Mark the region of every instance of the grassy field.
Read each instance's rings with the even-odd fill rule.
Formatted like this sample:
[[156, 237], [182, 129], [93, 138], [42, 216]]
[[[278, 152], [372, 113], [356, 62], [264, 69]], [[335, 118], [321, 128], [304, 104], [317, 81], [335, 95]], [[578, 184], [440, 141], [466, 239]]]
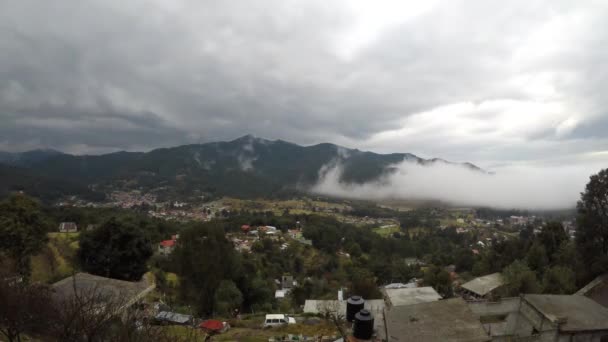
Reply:
[[71, 275], [74, 269], [73, 264], [73, 259], [78, 248], [78, 239], [79, 233], [49, 233], [47, 245], [43, 248], [42, 252], [34, 256], [31, 261], [32, 273], [32, 281], [47, 283], [51, 283]]
[[[220, 200], [223, 206], [228, 206], [235, 210], [266, 211], [271, 211], [276, 215], [282, 215], [287, 208], [291, 214], [310, 214], [314, 213], [313, 209], [314, 207], [322, 209], [335, 209], [342, 211], [350, 209], [348, 205], [340, 203], [334, 203], [314, 200], [306, 198], [299, 199], [281, 200], [258, 199], [254, 200], [247, 200], [225, 197]], [[318, 212], [318, 214], [325, 214], [322, 212]]]
[[418, 227], [414, 227], [407, 230], [410, 236], [410, 238], [414, 236], [414, 235], [423, 234], [427, 233], [429, 230], [429, 228]]
[[392, 235], [393, 233], [400, 232], [400, 227], [396, 225], [389, 225], [391, 226], [386, 226], [373, 228], [373, 232], [383, 237], [388, 237]]
[[166, 279], [169, 286], [176, 288], [179, 284], [179, 280], [177, 274], [169, 272], [167, 272], [166, 275]]

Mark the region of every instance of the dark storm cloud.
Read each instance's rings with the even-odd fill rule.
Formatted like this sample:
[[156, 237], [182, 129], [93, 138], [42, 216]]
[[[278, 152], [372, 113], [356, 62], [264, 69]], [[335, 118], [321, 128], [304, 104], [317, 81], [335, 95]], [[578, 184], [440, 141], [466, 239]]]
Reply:
[[77, 153], [85, 151], [95, 153], [101, 153], [115, 151], [118, 146], [130, 146], [142, 149], [157, 145], [164, 146], [176, 144], [183, 141], [186, 133], [173, 127], [153, 113], [141, 113], [129, 115], [124, 113], [98, 112], [94, 115], [82, 116], [82, 112], [74, 112], [72, 108], [55, 108], [46, 106], [43, 115], [36, 111], [22, 111], [11, 115], [1, 114], [0, 119], [2, 123], [0, 130], [0, 147], [9, 146], [15, 141], [20, 142], [24, 148], [49, 147], [61, 146], [64, 151]]
[[607, 8], [601, 3], [583, 5], [554, 1], [451, 1], [423, 7], [407, 1], [352, 2], [348, 1], [277, 1], [247, 2], [82, 0], [78, 2], [14, 0], [0, 3], [0, 149], [20, 150], [35, 147], [49, 147], [84, 153], [128, 149], [144, 149], [175, 144], [233, 138], [248, 133], [307, 144], [328, 141], [385, 152], [396, 151], [475, 161], [532, 160], [565, 148], [572, 156], [600, 149], [608, 134], [592, 127], [602, 119], [606, 99], [600, 92], [608, 77], [604, 64], [606, 52], [597, 47], [606, 41]]

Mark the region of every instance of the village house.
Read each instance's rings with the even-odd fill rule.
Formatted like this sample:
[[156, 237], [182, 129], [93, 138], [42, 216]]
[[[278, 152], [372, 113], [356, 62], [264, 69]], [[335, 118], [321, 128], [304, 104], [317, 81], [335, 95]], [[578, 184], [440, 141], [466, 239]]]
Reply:
[[540, 341], [608, 341], [608, 309], [583, 296], [557, 295], [535, 295], [529, 294], [522, 297], [519, 311], [522, 317], [527, 318], [531, 326], [531, 335], [540, 335]]
[[300, 230], [298, 229], [289, 229], [288, 232], [288, 236], [292, 238], [292, 239], [296, 239], [302, 236], [302, 234]]
[[158, 253], [165, 256], [171, 254], [175, 248], [177, 241], [178, 236], [176, 235], [172, 236], [172, 238], [173, 239], [161, 241], [158, 246]]
[[289, 275], [283, 275], [281, 279], [281, 288], [285, 290], [286, 289], [291, 289], [295, 286], [297, 285], [297, 281], [295, 281], [293, 276]]
[[230, 239], [232, 242], [236, 251], [243, 253], [250, 253], [251, 251], [253, 241], [251, 240], [244, 239], [240, 239], [236, 237], [231, 237]]
[[281, 289], [275, 291], [275, 299], [284, 299], [289, 292], [289, 290], [285, 290]]
[[73, 233], [78, 231], [78, 229], [77, 225], [73, 222], [61, 222], [59, 226], [59, 232], [66, 233]]
[[578, 295], [549, 295], [527, 294], [519, 297], [505, 298], [495, 302], [468, 302], [469, 308], [479, 317], [485, 331], [491, 336], [494, 341], [560, 341], [601, 342], [608, 341], [608, 309], [600, 305], [587, 297]]

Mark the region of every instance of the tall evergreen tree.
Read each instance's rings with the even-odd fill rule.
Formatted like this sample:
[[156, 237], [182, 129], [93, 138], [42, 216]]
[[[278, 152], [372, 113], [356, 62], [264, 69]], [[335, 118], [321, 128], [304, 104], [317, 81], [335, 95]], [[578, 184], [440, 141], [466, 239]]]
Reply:
[[243, 301], [243, 295], [232, 280], [222, 280], [219, 285], [214, 295], [214, 306], [215, 312], [223, 317], [227, 317], [236, 309], [240, 309], [241, 305]]
[[197, 313], [203, 315], [211, 314], [214, 310], [214, 296], [222, 281], [236, 279], [242, 270], [238, 257], [231, 242], [225, 238], [223, 229], [218, 223], [213, 223], [198, 224], [183, 231], [180, 235], [180, 243], [173, 254], [173, 258], [178, 268], [178, 273], [180, 277], [180, 294], [182, 299], [194, 303]]
[[16, 267], [16, 271], [27, 280], [31, 272], [30, 260], [31, 256], [41, 251], [47, 240], [48, 223], [41, 212], [38, 202], [22, 194], [14, 194], [6, 200], [0, 203], [0, 237], [0, 252], [5, 253], [15, 261]]
[[608, 271], [608, 169], [604, 169], [595, 175], [591, 176], [590, 180], [581, 196], [581, 198], [577, 205], [578, 214], [577, 221], [576, 245], [584, 264], [588, 266], [588, 274], [587, 278], [589, 279], [601, 273]]
[[506, 296], [517, 296], [522, 293], [540, 293], [541, 287], [539, 283], [535, 272], [528, 267], [525, 262], [519, 260], [518, 259], [504, 269], [502, 273], [505, 281], [504, 291]]
[[142, 230], [136, 225], [129, 221], [112, 218], [93, 231], [85, 232], [80, 235], [80, 247], [78, 251], [78, 259], [84, 271], [101, 276], [132, 281], [140, 279], [147, 269], [147, 261], [153, 253], [150, 241]]
[[555, 294], [570, 294], [575, 291], [575, 275], [572, 269], [562, 266], [555, 266], [548, 269], [544, 274], [543, 279], [543, 283], [544, 293]]
[[563, 226], [560, 222], [548, 222], [541, 230], [540, 234], [538, 235], [538, 239], [542, 244], [546, 250], [546, 254], [550, 261], [554, 261], [555, 254], [563, 243], [569, 240], [569, 238]]

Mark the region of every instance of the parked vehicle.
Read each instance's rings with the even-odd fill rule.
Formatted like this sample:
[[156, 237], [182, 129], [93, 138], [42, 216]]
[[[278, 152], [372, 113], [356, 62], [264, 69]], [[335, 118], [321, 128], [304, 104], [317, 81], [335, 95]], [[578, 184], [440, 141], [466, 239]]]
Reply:
[[295, 318], [282, 314], [267, 314], [265, 317], [265, 323], [264, 321], [263, 327], [271, 327], [280, 326], [288, 324], [295, 324], [296, 322]]

